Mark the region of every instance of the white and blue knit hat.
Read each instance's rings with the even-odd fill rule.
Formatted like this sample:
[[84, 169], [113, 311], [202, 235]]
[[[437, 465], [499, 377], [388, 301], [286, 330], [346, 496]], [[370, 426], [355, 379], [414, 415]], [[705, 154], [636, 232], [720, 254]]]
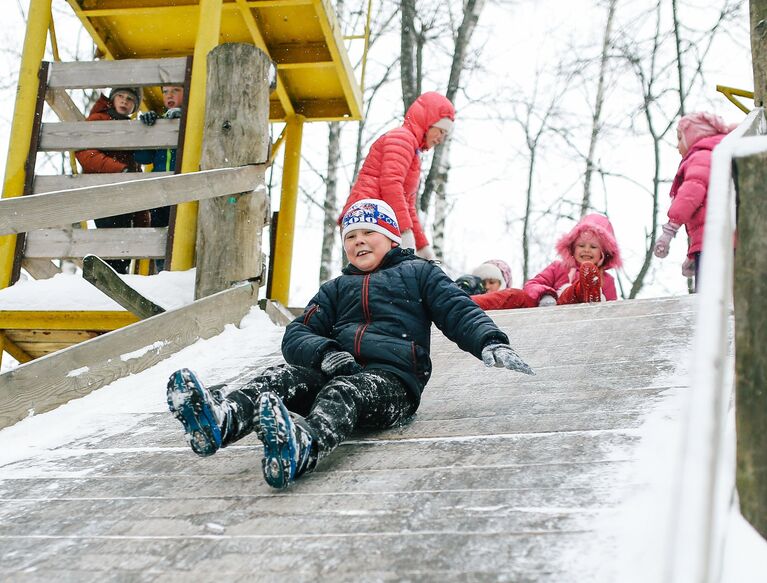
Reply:
[[394, 211], [387, 203], [379, 199], [363, 199], [352, 204], [342, 218], [342, 241], [348, 232], [355, 230], [364, 229], [379, 232], [398, 244], [401, 244], [401, 235]]

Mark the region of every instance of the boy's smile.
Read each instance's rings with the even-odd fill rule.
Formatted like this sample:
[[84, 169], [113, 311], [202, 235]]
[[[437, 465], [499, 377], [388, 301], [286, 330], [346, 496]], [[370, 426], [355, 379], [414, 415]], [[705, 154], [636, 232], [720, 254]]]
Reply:
[[381, 233], [375, 231], [363, 229], [356, 229], [347, 233], [343, 242], [345, 252], [350, 263], [362, 271], [367, 272], [374, 271], [380, 264], [384, 256], [397, 244]]

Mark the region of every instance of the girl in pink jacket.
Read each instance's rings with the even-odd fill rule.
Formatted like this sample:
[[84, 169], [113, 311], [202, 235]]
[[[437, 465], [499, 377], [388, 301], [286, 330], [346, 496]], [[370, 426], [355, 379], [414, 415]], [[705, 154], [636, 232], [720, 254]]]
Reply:
[[444, 96], [435, 92], [425, 92], [408, 109], [402, 126], [389, 131], [375, 141], [366, 157], [342, 211], [341, 218], [350, 206], [359, 200], [369, 198], [385, 200], [394, 211], [401, 230], [403, 248], [413, 248], [419, 256], [431, 260], [436, 258], [423, 231], [416, 211], [416, 197], [420, 179], [421, 168], [419, 154], [443, 142], [452, 127], [456, 112], [451, 102]]
[[702, 246], [712, 151], [730, 131], [738, 126], [726, 124], [721, 117], [709, 113], [697, 112], [686, 115], [680, 119], [677, 129], [678, 149], [682, 159], [671, 187], [670, 196], [672, 200], [668, 213], [669, 222], [662, 226], [662, 233], [655, 244], [654, 253], [658, 258], [664, 258], [668, 255], [670, 243], [681, 225], [685, 226], [689, 239], [687, 258], [682, 267], [682, 274], [687, 277], [694, 276], [697, 284], [700, 253]]
[[617, 296], [614, 278], [604, 270], [620, 267], [621, 263], [620, 253], [611, 223], [606, 216], [594, 213], [586, 216], [568, 233], [557, 242], [556, 249], [562, 259], [555, 261], [526, 283], [523, 289], [535, 304], [540, 306], [595, 302], [616, 300]]

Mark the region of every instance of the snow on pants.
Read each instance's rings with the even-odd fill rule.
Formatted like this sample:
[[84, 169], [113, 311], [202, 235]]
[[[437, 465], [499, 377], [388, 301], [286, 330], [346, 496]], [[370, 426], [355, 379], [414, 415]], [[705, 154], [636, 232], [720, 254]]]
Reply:
[[227, 401], [230, 405], [223, 434], [223, 446], [231, 443], [256, 430], [259, 395], [268, 390], [278, 395], [290, 411], [303, 416], [317, 439], [319, 459], [324, 457], [350, 436], [356, 428], [369, 429], [381, 429], [400, 424], [415, 413], [418, 405], [404, 384], [395, 374], [380, 370], [364, 371], [353, 375], [330, 378], [316, 370], [287, 364], [269, 368], [246, 383], [241, 389], [219, 391], [217, 395]]

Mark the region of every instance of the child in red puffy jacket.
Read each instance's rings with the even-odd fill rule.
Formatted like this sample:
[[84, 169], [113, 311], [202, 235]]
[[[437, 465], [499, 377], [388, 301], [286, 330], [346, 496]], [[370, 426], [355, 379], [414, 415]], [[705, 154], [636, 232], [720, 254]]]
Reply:
[[383, 200], [393, 209], [402, 232], [402, 247], [415, 249], [418, 256], [428, 260], [437, 259], [423, 231], [416, 209], [416, 197], [421, 175], [420, 152], [428, 150], [442, 143], [452, 129], [455, 113], [452, 103], [444, 96], [435, 92], [426, 92], [418, 97], [408, 109], [402, 126], [389, 131], [375, 141], [366, 157], [339, 218], [339, 223], [351, 205], [359, 200], [369, 198]]
[[684, 225], [689, 238], [687, 258], [682, 267], [682, 274], [687, 277], [694, 276], [697, 284], [700, 253], [702, 246], [712, 151], [736, 125], [726, 124], [721, 117], [709, 113], [697, 112], [686, 115], [680, 119], [677, 129], [678, 149], [682, 159], [671, 187], [670, 196], [672, 200], [668, 213], [669, 221], [662, 226], [662, 233], [655, 244], [654, 253], [658, 258], [664, 258], [668, 255], [670, 244], [681, 225]]
[[524, 284], [524, 290], [534, 303], [539, 306], [585, 303], [617, 300], [617, 294], [613, 277], [605, 270], [619, 267], [621, 263], [620, 253], [611, 223], [606, 216], [595, 213], [586, 216], [567, 234], [560, 239], [556, 248], [562, 259], [553, 262], [540, 273]]

